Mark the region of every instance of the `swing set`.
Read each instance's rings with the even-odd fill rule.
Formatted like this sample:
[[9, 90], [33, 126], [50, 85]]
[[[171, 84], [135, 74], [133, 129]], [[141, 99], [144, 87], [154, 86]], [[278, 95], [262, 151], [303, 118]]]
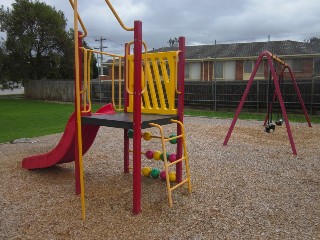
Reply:
[[[299, 89], [292, 71], [289, 65], [283, 61], [275, 55], [268, 51], [264, 51], [260, 53], [260, 54], [256, 62], [252, 73], [249, 79], [245, 90], [243, 94], [233, 119], [224, 141], [222, 145], [226, 146], [229, 140], [237, 120], [245, 102], [257, 71], [259, 66], [263, 61], [261, 60], [266, 59], [270, 70], [269, 72], [267, 100], [267, 114], [263, 126], [265, 126], [265, 132], [270, 133], [274, 132], [276, 126], [282, 126], [283, 122], [285, 123], [289, 140], [293, 154], [297, 156], [297, 153], [290, 126], [284, 103], [282, 95], [283, 90], [284, 72], [287, 70], [295, 90], [295, 91], [309, 127], [312, 127], [311, 123], [302, 98]], [[273, 123], [272, 115], [273, 106], [276, 101], [278, 102], [277, 109], [277, 120]], [[281, 70], [279, 74], [277, 74], [276, 64], [280, 64]]]

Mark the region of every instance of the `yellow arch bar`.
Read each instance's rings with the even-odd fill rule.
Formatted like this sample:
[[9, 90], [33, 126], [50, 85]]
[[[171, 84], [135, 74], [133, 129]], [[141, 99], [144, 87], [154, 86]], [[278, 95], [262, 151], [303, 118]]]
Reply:
[[[80, 38], [83, 38], [87, 36], [87, 31], [83, 22], [77, 10], [75, 12], [75, 5], [73, 1], [71, 0], [69, 0], [70, 3], [72, 7], [76, 14], [77, 18], [78, 19], [74, 21], [78, 22], [78, 20], [84, 32], [85, 33], [81, 35]], [[75, 1], [77, 0], [73, 0]]]
[[125, 26], [121, 19], [113, 7], [109, 0], [105, 0], [105, 1], [116, 18], [123, 29], [127, 31], [133, 31], [134, 29], [135, 28], [130, 28]]

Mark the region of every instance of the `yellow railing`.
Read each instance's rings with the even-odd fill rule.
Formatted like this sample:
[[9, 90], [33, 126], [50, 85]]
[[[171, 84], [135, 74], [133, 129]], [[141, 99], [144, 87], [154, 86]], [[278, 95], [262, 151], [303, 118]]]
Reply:
[[[122, 106], [122, 90], [121, 86], [122, 82], [121, 83], [122, 69], [122, 58], [124, 57], [118, 57], [118, 59], [115, 58], [117, 57], [113, 57], [112, 70], [112, 101], [113, 105], [116, 110], [121, 111], [123, 110]], [[118, 60], [118, 107], [116, 106], [115, 99], [115, 83], [114, 85], [115, 79], [115, 72], [116, 60]]]
[[[126, 67], [127, 65], [126, 72], [126, 79], [129, 79], [129, 71], [131, 74], [131, 79], [133, 79], [133, 76], [134, 68], [132, 65], [130, 69], [129, 66], [129, 58], [127, 57], [126, 60]], [[129, 82], [130, 82], [131, 86], [131, 89], [133, 89], [133, 81], [129, 81], [126, 81], [126, 90], [128, 94], [133, 95], [133, 90], [130, 90], [129, 86], [128, 88]], [[142, 89], [141, 94], [145, 92], [146, 91], [147, 83], [147, 75], [145, 70], [144, 75], [144, 85], [142, 85]], [[145, 49], [145, 53], [143, 55], [144, 59], [144, 63], [148, 64], [147, 57], [147, 46], [145, 42], [142, 42], [143, 45]], [[126, 56], [130, 56], [130, 46], [135, 43], [133, 42], [129, 42], [126, 47], [125, 52], [126, 50]]]
[[83, 82], [83, 87], [78, 96], [82, 96], [83, 105], [82, 103], [83, 108], [81, 112], [83, 113], [87, 113], [91, 112], [91, 94], [90, 96], [91, 90], [91, 80], [90, 82], [91, 76], [91, 62], [92, 52], [88, 51], [89, 50], [82, 47], [81, 50], [83, 50], [84, 65]]
[[[163, 114], [177, 114], [177, 110], [175, 106], [175, 93], [179, 94], [177, 87], [177, 67], [179, 51], [173, 51], [169, 52], [146, 53], [143, 62], [144, 66], [142, 70], [142, 89], [146, 89], [142, 94], [142, 113]], [[133, 92], [134, 78], [134, 58], [132, 54], [127, 57], [127, 65], [128, 75], [127, 80], [128, 88], [127, 92]], [[133, 96], [129, 94], [129, 105], [127, 109], [128, 112], [133, 112]]]
[[[94, 53], [100, 54], [111, 57], [113, 59], [112, 64], [112, 75], [111, 79], [112, 83], [112, 102], [115, 109], [120, 111], [123, 110], [121, 101], [122, 99], [122, 93], [121, 86], [122, 82], [121, 78], [122, 74], [122, 67], [124, 56], [119, 55], [105, 52], [98, 51], [90, 49], [86, 49], [82, 48], [84, 51], [84, 72], [86, 72], [87, 70], [85, 69], [90, 69], [91, 65], [91, 54], [90, 56], [90, 60], [85, 57], [87, 51], [89, 54]], [[91, 109], [91, 101], [86, 99], [90, 98], [90, 90], [91, 92], [90, 85], [91, 87], [90, 80], [90, 70], [88, 70], [89, 71], [83, 75], [87, 76], [87, 79], [84, 78], [84, 84], [83, 89], [80, 93], [84, 95], [82, 96], [87, 96], [87, 98], [83, 97], [83, 105], [86, 106], [86, 100], [90, 104], [89, 108]], [[118, 67], [118, 103], [116, 103], [115, 98], [115, 68], [116, 64]], [[83, 111], [87, 108], [84, 107], [84, 109], [82, 112], [89, 112], [87, 111]]]

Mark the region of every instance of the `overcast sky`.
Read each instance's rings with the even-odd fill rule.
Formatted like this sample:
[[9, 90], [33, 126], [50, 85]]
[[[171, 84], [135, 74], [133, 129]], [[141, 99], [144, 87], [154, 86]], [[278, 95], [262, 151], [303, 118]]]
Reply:
[[[143, 24], [143, 37], [149, 48], [156, 48], [168, 46], [168, 39], [180, 36], [186, 36], [187, 45], [202, 44], [212, 44], [215, 40], [219, 43], [249, 41], [267, 41], [270, 34], [270, 40], [303, 40], [315, 36], [320, 37], [320, 0], [293, 0], [289, 1], [279, 0], [226, 0], [220, 1], [206, 0], [111, 0], [111, 2], [126, 26], [133, 27], [133, 20], [141, 20]], [[131, 41], [133, 37], [132, 32], [125, 32], [116, 21], [104, 0], [78, 0], [79, 12], [88, 30], [88, 37], [86, 41], [93, 47], [99, 45], [94, 40], [100, 36], [108, 38], [104, 44], [109, 46], [111, 50], [120, 46], [125, 42]], [[58, 10], [63, 11], [68, 21], [68, 28], [73, 27], [73, 12], [68, 0], [42, 0], [47, 4], [53, 6]], [[1, 0], [0, 4], [9, 7], [15, 1], [11, 0]]]

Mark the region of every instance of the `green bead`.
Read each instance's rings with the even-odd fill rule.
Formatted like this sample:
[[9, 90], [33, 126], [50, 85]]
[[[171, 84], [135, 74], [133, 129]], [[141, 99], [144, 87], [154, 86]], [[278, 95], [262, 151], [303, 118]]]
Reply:
[[152, 178], [159, 178], [160, 172], [160, 170], [156, 168], [154, 168], [152, 169], [150, 174]]
[[[160, 157], [163, 162], [164, 160], [164, 156], [162, 152], [160, 156]], [[167, 159], [168, 160], [170, 154], [168, 153], [166, 153]]]
[[[177, 139], [176, 138], [174, 139], [169, 140], [170, 143], [172, 144], [176, 144], [177, 143]], [[177, 135], [173, 134], [169, 136], [169, 138], [176, 137], [176, 136]]]
[[128, 138], [132, 139], [133, 137], [133, 130], [131, 129], [129, 129], [127, 134]]

